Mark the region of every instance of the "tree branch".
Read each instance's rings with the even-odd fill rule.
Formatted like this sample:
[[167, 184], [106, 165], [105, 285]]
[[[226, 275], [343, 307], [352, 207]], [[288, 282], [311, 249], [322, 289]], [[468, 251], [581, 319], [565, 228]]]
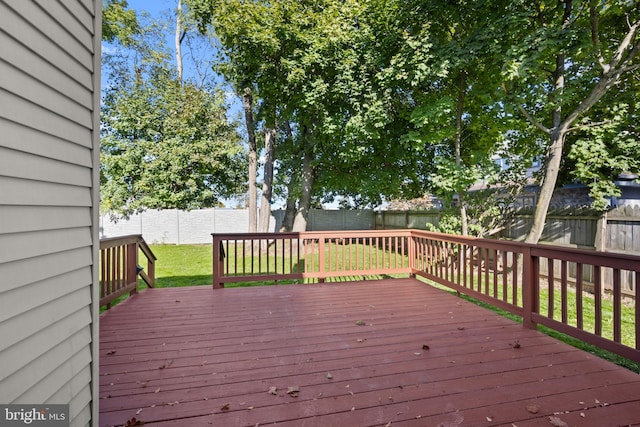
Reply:
[[519, 110], [532, 125], [539, 129], [543, 132], [547, 134], [551, 134], [551, 130], [539, 122], [524, 109], [521, 105], [517, 104], [516, 104]]
[[611, 122], [611, 120], [606, 120], [604, 121], [591, 123], [583, 124], [567, 129], [567, 132], [593, 127], [612, 123]]
[[591, 31], [591, 37], [594, 48], [597, 61], [600, 65], [604, 73], [608, 73], [608, 66], [605, 62], [604, 58], [601, 51], [599, 36], [598, 22], [596, 8], [597, 0], [591, 0], [589, 6], [590, 21]]
[[[539, 129], [543, 132], [547, 134], [551, 134], [551, 130], [543, 125], [539, 122], [524, 109], [521, 105], [516, 102], [515, 104], [520, 111], [531, 124]], [[502, 85], [504, 92], [509, 96], [509, 91], [505, 82], [503, 82]]]
[[[632, 71], [640, 67], [640, 64], [629, 65], [633, 60], [640, 50], [640, 40], [629, 50], [631, 44], [633, 39], [640, 28], [640, 20], [630, 26], [630, 30], [618, 47], [614, 55], [608, 65], [609, 69], [600, 79], [585, 99], [567, 116], [563, 122], [563, 126], [567, 127], [583, 113], [592, 107], [608, 90], [612, 86], [617, 83], [622, 75], [627, 72]], [[625, 52], [629, 53], [624, 57]]]
[[630, 62], [637, 53], [640, 46], [640, 41], [632, 48], [627, 57], [623, 59], [625, 53], [628, 49], [631, 44], [633, 39], [640, 28], [640, 20], [630, 26], [629, 31], [618, 47], [609, 64], [609, 68], [614, 68], [619, 65], [621, 61], [624, 63]]

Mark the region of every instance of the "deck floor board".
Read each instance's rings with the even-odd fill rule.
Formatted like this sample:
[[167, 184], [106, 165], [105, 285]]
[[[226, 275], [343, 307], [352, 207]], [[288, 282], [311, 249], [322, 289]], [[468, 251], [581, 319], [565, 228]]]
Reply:
[[[147, 290], [127, 300], [100, 316], [100, 426], [121, 426], [134, 417], [150, 426], [421, 426], [523, 426], [550, 425], [549, 416], [555, 416], [571, 425], [615, 426], [640, 424], [640, 376], [470, 303], [413, 279], [391, 279], [376, 281], [220, 289], [197, 287]], [[286, 393], [293, 386], [300, 388], [298, 393]]]

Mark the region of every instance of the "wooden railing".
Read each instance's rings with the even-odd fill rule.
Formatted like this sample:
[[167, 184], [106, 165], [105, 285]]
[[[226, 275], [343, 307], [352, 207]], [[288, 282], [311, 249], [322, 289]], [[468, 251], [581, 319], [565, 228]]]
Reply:
[[[213, 287], [218, 288], [229, 282], [278, 281], [289, 279], [321, 282], [332, 277], [377, 277], [393, 274], [415, 275], [468, 295], [521, 317], [526, 328], [536, 328], [540, 324], [640, 363], [640, 308], [637, 303], [640, 280], [640, 257], [499, 240], [480, 239], [414, 230], [385, 230], [381, 231], [360, 231], [242, 234], [213, 234]], [[632, 299], [621, 291], [621, 278], [625, 276], [633, 292]], [[581, 272], [588, 270], [593, 272], [588, 282]], [[575, 279], [568, 274], [569, 270], [576, 271]]]
[[290, 279], [316, 280], [322, 282], [329, 277], [362, 276], [386, 274], [411, 273], [409, 262], [409, 243], [411, 234], [410, 230], [392, 230], [390, 231], [339, 231], [325, 232], [218, 234], [213, 235], [214, 287], [222, 287], [224, 282], [275, 281]]
[[[128, 236], [100, 239], [100, 268], [99, 272], [100, 288], [100, 307], [105, 306], [109, 309], [114, 300], [127, 293], [131, 295], [137, 293], [138, 285], [138, 275], [149, 287], [153, 287], [155, 283], [155, 256], [141, 235], [128, 235]], [[146, 270], [140, 266], [138, 261], [139, 253], [143, 254], [147, 261]]]

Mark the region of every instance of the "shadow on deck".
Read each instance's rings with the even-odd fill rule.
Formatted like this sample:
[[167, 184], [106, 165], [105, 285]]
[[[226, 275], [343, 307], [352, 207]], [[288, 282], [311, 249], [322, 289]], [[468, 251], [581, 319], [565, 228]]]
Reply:
[[414, 279], [391, 279], [363, 282], [219, 289], [208, 287], [149, 289], [127, 300], [102, 315], [100, 325], [100, 426], [124, 425], [133, 418], [152, 426], [426, 426], [546, 426], [550, 425], [593, 426], [640, 425], [640, 375], [603, 360]]

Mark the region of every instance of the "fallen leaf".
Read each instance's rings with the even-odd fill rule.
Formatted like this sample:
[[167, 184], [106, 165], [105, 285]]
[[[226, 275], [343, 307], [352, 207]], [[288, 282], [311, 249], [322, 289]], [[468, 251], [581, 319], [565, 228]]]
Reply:
[[116, 354], [117, 351], [115, 350], [113, 350], [106, 353], [108, 355], [112, 355]]
[[224, 403], [226, 404], [222, 405], [220, 409], [223, 411], [228, 411], [230, 408], [230, 404], [228, 403]]
[[581, 412], [580, 415], [580, 417], [585, 418], [586, 414], [585, 416], [585, 413]]
[[494, 420], [490, 417], [486, 417], [486, 419], [488, 422], [492, 422]]
[[268, 393], [273, 395], [277, 395], [277, 387], [273, 386], [269, 388]]
[[358, 344], [359, 343], [362, 343], [367, 340], [365, 339], [357, 339]]
[[515, 341], [512, 345], [511, 343], [512, 348], [516, 349], [521, 348], [521, 346], [519, 342], [519, 340], [515, 340]]
[[425, 350], [429, 350], [430, 348], [428, 345], [424, 344], [423, 343], [422, 349]]
[[568, 424], [563, 421], [559, 418], [554, 416], [550, 416], [549, 418], [549, 422], [555, 427], [568, 427]]
[[124, 427], [131, 427], [143, 425], [144, 423], [143, 421], [137, 420], [134, 416], [133, 418], [127, 421], [124, 425]]
[[289, 386], [287, 390], [287, 394], [291, 395], [293, 397], [298, 397], [298, 393], [300, 392], [299, 386]]
[[327, 379], [333, 379], [333, 376], [331, 372], [328, 372], [327, 375]]
[[161, 389], [159, 386], [154, 392], [155, 393], [159, 393]]
[[362, 320], [359, 320], [354, 323], [359, 326], [363, 326], [366, 325], [366, 322]]
[[141, 407], [136, 413], [136, 415], [139, 415], [143, 410]]
[[538, 405], [531, 404], [526, 406], [526, 409], [529, 413], [534, 414], [538, 413], [540, 408]]

